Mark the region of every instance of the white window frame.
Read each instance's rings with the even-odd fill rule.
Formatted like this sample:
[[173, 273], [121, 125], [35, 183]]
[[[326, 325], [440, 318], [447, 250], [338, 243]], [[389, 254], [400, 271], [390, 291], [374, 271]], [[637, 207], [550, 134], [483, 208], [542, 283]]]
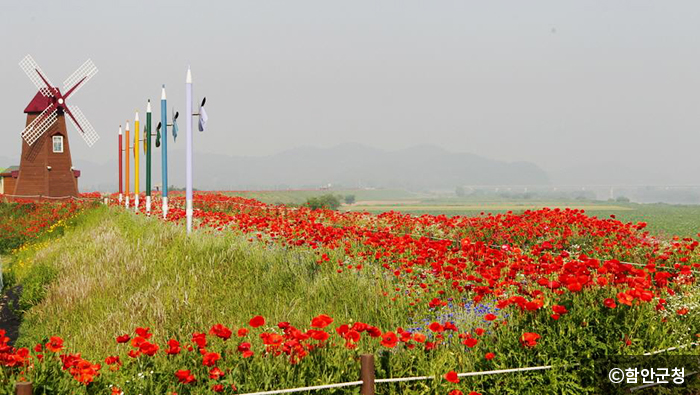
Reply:
[[[64, 145], [63, 136], [61, 135], [54, 135], [52, 138], [52, 149], [53, 153], [63, 153], [64, 151]], [[60, 139], [60, 150], [56, 150], [57, 137], [58, 138]]]

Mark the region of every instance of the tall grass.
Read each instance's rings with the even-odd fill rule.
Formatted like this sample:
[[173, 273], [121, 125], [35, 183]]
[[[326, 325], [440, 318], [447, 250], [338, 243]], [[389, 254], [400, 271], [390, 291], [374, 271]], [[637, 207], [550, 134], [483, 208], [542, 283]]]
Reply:
[[318, 265], [313, 256], [297, 249], [289, 250], [249, 242], [246, 237], [232, 233], [216, 234], [195, 233], [191, 238], [180, 228], [141, 216], [135, 217], [118, 209], [101, 208], [91, 212], [63, 238], [47, 246], [33, 257], [33, 266], [56, 269], [60, 280], [47, 285], [45, 299], [24, 314], [19, 344], [30, 346], [50, 334], [62, 336], [87, 357], [102, 356], [115, 351], [114, 334], [132, 332], [136, 326], [151, 326], [157, 335], [185, 338], [218, 322], [230, 325], [246, 322], [254, 315], [260, 314], [275, 322], [286, 321], [299, 326], [307, 325], [311, 317], [324, 313], [341, 320], [358, 320], [393, 328], [407, 322], [400, 302], [391, 302], [382, 294], [390, 285], [385, 278], [370, 271], [337, 273], [332, 265]]

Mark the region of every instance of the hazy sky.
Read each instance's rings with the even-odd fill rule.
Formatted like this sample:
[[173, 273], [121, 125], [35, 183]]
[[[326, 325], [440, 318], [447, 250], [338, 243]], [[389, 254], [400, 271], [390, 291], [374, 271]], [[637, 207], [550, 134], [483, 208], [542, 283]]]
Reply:
[[68, 103], [80, 106], [102, 138], [92, 150], [70, 129], [73, 157], [100, 162], [114, 161], [117, 127], [133, 117], [136, 108], [144, 113], [146, 99], [159, 100], [161, 83], [167, 84], [169, 102], [182, 111], [186, 65], [192, 64], [196, 97], [207, 96], [211, 130], [195, 136], [196, 152], [262, 156], [300, 145], [329, 146], [344, 142], [360, 142], [389, 150], [428, 142], [455, 151], [471, 152], [496, 159], [533, 161], [549, 171], [594, 162], [621, 162], [627, 166], [676, 172], [700, 184], [700, 7], [697, 1], [418, 1], [262, 1], [166, 1], [73, 1], [1, 1], [0, 15], [3, 139], [0, 156], [18, 156], [25, 119], [23, 109], [37, 91], [16, 64], [29, 52], [57, 86], [89, 56], [101, 71]]

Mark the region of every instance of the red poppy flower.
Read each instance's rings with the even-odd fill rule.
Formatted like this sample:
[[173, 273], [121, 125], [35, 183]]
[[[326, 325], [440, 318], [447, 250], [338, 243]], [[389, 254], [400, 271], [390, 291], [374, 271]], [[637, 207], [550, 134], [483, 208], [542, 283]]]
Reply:
[[128, 334], [124, 334], [124, 335], [116, 337], [116, 342], [119, 343], [126, 343], [131, 339], [129, 335]]
[[277, 347], [278, 346], [282, 345], [284, 341], [284, 337], [276, 333], [263, 333], [259, 335], [262, 340], [263, 340], [263, 344]]
[[541, 337], [540, 335], [536, 333], [526, 332], [521, 336], [520, 341], [523, 346], [528, 347], [533, 347], [537, 345], [537, 340]]
[[382, 339], [380, 343], [383, 346], [389, 348], [393, 348], [397, 345], [398, 341], [398, 338], [395, 333], [391, 332], [387, 332], [382, 335]]
[[613, 309], [617, 306], [616, 305], [615, 301], [611, 298], [608, 298], [604, 300], [604, 306], [608, 308]]
[[168, 349], [166, 350], [166, 354], [171, 355], [176, 355], [180, 353], [181, 349], [180, 343], [176, 340], [174, 339], [170, 339], [167, 344], [168, 344]]
[[211, 388], [213, 392], [219, 393], [224, 391], [224, 386], [221, 384], [217, 384], [213, 385], [212, 388]]
[[142, 337], [147, 340], [151, 338], [152, 337], [152, 333], [149, 333], [150, 329], [149, 327], [144, 328], [140, 327], [137, 327], [135, 331], [138, 336]]
[[203, 359], [202, 364], [209, 367], [215, 365], [216, 362], [221, 359], [221, 357], [219, 353], [213, 352], [207, 352], [206, 354], [205, 352]]
[[381, 336], [382, 334], [381, 330], [379, 328], [372, 326], [368, 326], [366, 329], [367, 333], [371, 336], [370, 337], [376, 338]]
[[159, 345], [151, 343], [146, 341], [144, 341], [139, 347], [141, 352], [146, 355], [150, 356], [154, 356], [159, 349]]
[[237, 350], [242, 353], [246, 351], [249, 351], [251, 347], [251, 344], [247, 342], [242, 342], [237, 346]]
[[485, 354], [485, 359], [488, 360], [493, 360], [491, 359], [495, 358], [495, 354], [491, 352]]
[[624, 292], [620, 292], [617, 296], [619, 302], [626, 305], [631, 306], [633, 301], [634, 301], [634, 296]]
[[197, 380], [195, 378], [191, 373], [190, 370], [178, 370], [178, 371], [174, 373], [180, 383], [185, 384], [189, 384]]
[[249, 325], [254, 328], [256, 328], [264, 325], [265, 324], [265, 320], [263, 316], [258, 315], [254, 317], [249, 321]]
[[311, 326], [315, 328], [324, 328], [329, 325], [333, 322], [333, 320], [330, 316], [323, 314], [313, 318], [311, 322]]
[[489, 321], [493, 321], [497, 319], [497, 316], [493, 314], [489, 313], [484, 316], [485, 321], [486, 320]]
[[420, 333], [415, 333], [413, 336], [414, 340], [419, 343], [424, 343], [426, 339], [426, 337], [424, 334]]
[[478, 339], [470, 337], [467, 338], [463, 340], [463, 344], [470, 348], [472, 348], [477, 345], [478, 341]]
[[432, 322], [429, 326], [429, 328], [432, 332], [439, 333], [443, 332], [444, 330], [444, 328], [440, 323], [436, 322]]
[[450, 371], [444, 375], [445, 380], [446, 380], [455, 384], [460, 382], [460, 380], [456, 372], [452, 371]]
[[552, 309], [556, 314], [563, 315], [567, 313], [568, 311], [565, 306], [559, 305], [554, 305], [553, 304]]
[[218, 380], [219, 379], [224, 376], [224, 372], [218, 367], [214, 367], [209, 371], [209, 375], [210, 379]]
[[231, 336], [232, 335], [232, 331], [228, 328], [225, 326], [221, 324], [216, 324], [211, 328], [209, 333], [218, 337], [224, 340], [228, 340]]
[[59, 337], [53, 336], [55, 337], [51, 337], [48, 343], [46, 343], [46, 348], [50, 351], [55, 353], [61, 351], [63, 348], [63, 339]]
[[240, 328], [237, 332], [237, 336], [240, 337], [245, 337], [248, 333], [248, 329], [244, 328]]
[[198, 333], [194, 332], [192, 336], [192, 342], [194, 343], [201, 349], [205, 348], [207, 344], [206, 335], [205, 333]]
[[354, 330], [351, 330], [347, 332], [347, 334], [343, 337], [348, 340], [353, 342], [357, 342], [359, 341], [361, 337], [360, 333]]

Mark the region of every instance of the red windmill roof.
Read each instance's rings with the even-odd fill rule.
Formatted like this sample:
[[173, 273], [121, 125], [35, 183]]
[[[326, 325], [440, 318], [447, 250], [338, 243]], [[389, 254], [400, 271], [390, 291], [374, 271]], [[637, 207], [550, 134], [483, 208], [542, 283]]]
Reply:
[[24, 113], [39, 113], [43, 112], [47, 108], [48, 108], [51, 103], [51, 98], [45, 97], [41, 92], [37, 92], [37, 93], [26, 108], [25, 107]]

